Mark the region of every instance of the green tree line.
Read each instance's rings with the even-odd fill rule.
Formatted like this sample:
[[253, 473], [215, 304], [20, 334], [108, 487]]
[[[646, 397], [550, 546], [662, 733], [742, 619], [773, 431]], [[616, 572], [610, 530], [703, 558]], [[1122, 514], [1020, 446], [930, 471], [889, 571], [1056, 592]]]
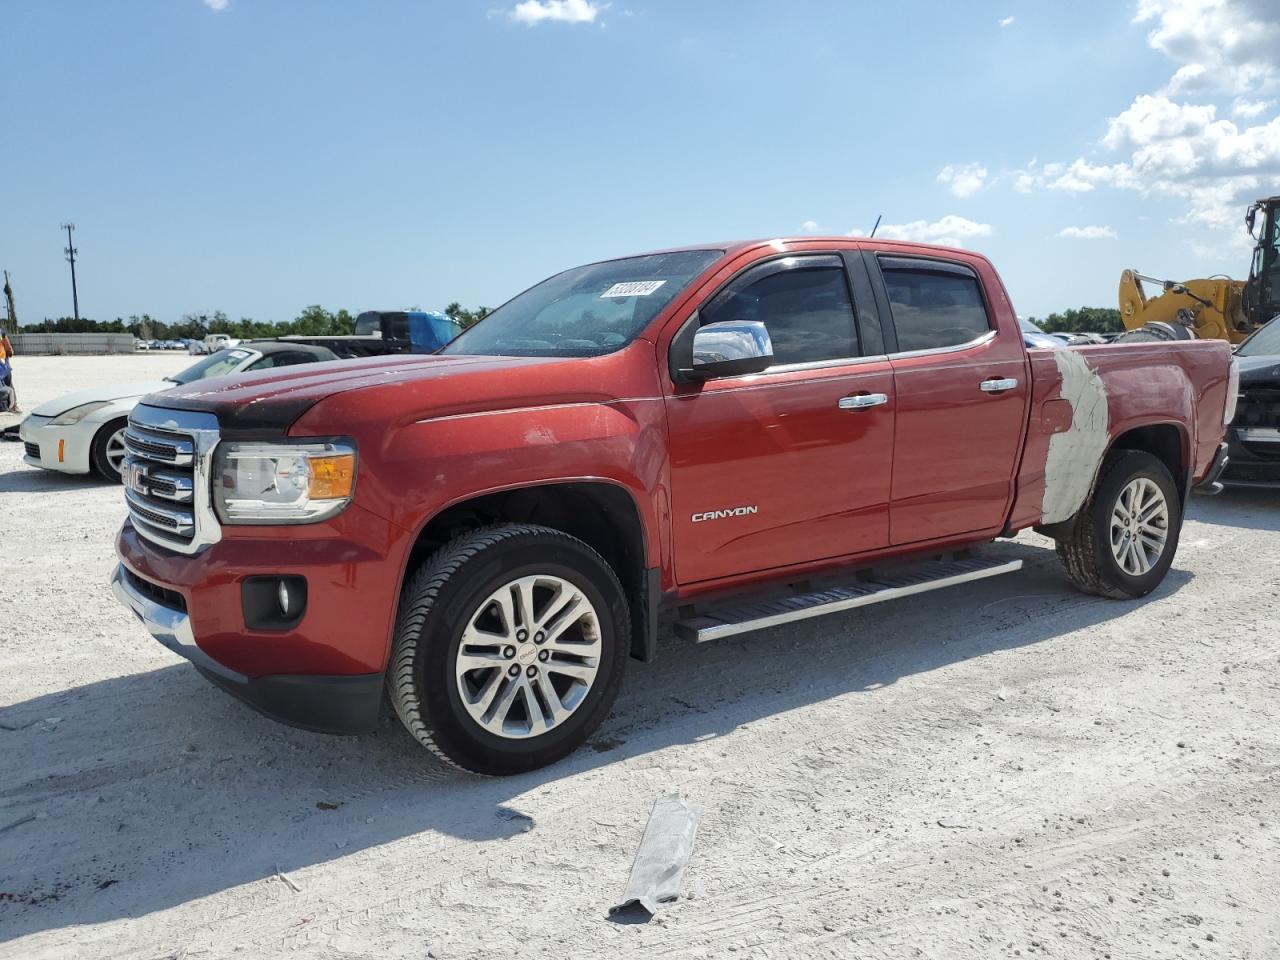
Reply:
[[[105, 321], [82, 318], [63, 317], [21, 326], [20, 332], [86, 333], [127, 333], [144, 340], [203, 339], [207, 334], [224, 333], [236, 339], [270, 338], [289, 335], [312, 336], [330, 336], [351, 335], [354, 330], [355, 318], [346, 308], [331, 312], [318, 304], [305, 307], [293, 320], [272, 322], [243, 317], [233, 321], [221, 309], [210, 313], [187, 313], [175, 322], [166, 322], [145, 314]], [[490, 312], [485, 306], [467, 310], [455, 301], [443, 311], [467, 328]]]
[[1117, 308], [1080, 307], [1050, 314], [1041, 320], [1035, 317], [1028, 318], [1046, 332], [1053, 333], [1097, 333], [1120, 332], [1124, 330], [1120, 312]]

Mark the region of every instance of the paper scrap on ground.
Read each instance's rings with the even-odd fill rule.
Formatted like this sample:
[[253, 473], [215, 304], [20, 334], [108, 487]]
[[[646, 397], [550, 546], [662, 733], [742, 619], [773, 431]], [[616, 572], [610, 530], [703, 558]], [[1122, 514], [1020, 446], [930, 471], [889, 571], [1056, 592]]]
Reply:
[[698, 826], [703, 814], [703, 807], [685, 802], [677, 794], [658, 800], [654, 806], [635, 858], [627, 886], [621, 901], [609, 911], [611, 916], [645, 914], [637, 918], [646, 920], [655, 914], [658, 904], [676, 900], [680, 892], [684, 871], [691, 854]]

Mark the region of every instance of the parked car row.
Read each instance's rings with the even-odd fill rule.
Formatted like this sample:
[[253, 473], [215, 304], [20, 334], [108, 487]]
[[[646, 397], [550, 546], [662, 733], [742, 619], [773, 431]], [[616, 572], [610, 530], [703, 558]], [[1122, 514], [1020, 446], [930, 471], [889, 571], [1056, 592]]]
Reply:
[[73, 474], [95, 473], [106, 480], [120, 482], [125, 454], [124, 434], [130, 412], [144, 396], [209, 378], [336, 359], [334, 352], [322, 347], [268, 340], [250, 341], [238, 347], [220, 350], [171, 377], [75, 392], [41, 404], [20, 424], [19, 435], [25, 445], [24, 463], [54, 471]]
[[142, 397], [196, 381], [303, 364], [406, 353], [434, 353], [461, 332], [461, 325], [443, 314], [423, 311], [367, 311], [359, 316], [353, 336], [301, 337], [240, 341], [223, 334], [211, 334], [203, 339], [186, 341], [190, 353], [209, 355], [181, 372], [163, 380], [127, 384], [72, 393], [40, 405], [20, 424], [19, 435], [26, 446], [24, 460], [28, 465], [70, 474], [94, 473], [107, 480], [120, 483], [126, 454], [124, 436], [129, 414]]

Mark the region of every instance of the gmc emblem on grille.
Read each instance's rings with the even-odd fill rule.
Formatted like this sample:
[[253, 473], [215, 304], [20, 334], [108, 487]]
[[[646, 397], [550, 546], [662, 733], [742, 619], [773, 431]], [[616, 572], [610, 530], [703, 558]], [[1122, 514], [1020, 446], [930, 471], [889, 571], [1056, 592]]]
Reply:
[[146, 495], [149, 491], [146, 481], [147, 475], [145, 468], [126, 460], [123, 471], [123, 480], [126, 487], [130, 490], [141, 495]]

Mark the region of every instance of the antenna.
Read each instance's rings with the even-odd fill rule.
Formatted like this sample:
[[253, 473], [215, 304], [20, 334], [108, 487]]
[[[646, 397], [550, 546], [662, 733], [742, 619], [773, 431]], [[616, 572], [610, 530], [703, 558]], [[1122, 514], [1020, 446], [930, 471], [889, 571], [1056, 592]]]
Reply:
[[75, 272], [75, 259], [78, 252], [72, 242], [72, 232], [75, 228], [75, 223], [63, 223], [60, 228], [67, 230], [68, 244], [64, 251], [66, 257], [70, 264], [73, 295], [73, 305], [74, 317], [78, 324], [80, 318], [78, 308], [78, 296]]
[[869, 235], [869, 238], [874, 238], [880, 224], [882, 218], [882, 214], [877, 216], [877, 218], [872, 230]]

